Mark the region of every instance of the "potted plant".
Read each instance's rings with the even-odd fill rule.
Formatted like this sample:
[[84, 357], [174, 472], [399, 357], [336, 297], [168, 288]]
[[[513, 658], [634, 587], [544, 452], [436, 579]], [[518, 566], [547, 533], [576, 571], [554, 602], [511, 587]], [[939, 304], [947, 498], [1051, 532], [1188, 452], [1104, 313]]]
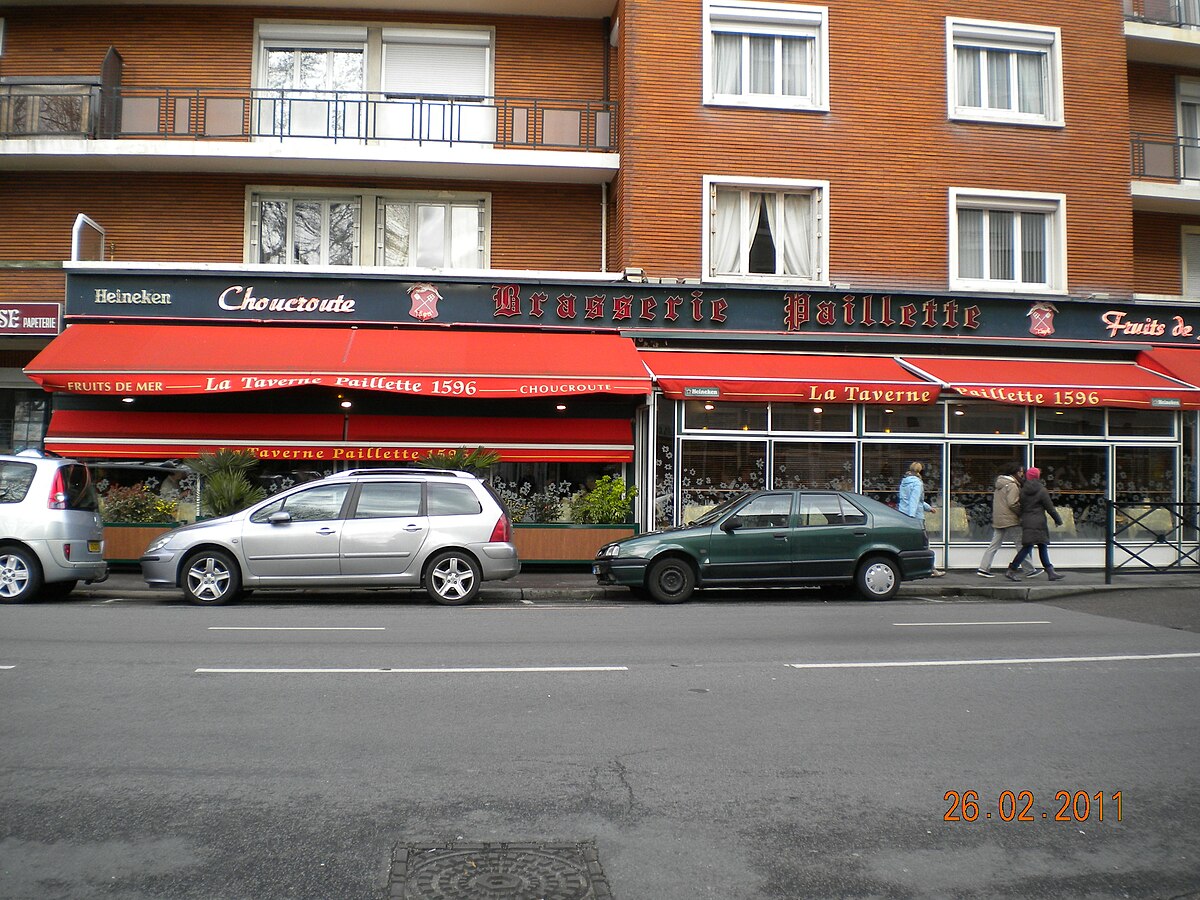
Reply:
[[[608, 542], [633, 535], [636, 529], [632, 523], [633, 502], [638, 490], [620, 478], [606, 475], [597, 480], [595, 484], [567, 501], [569, 524], [538, 524], [518, 526], [515, 540], [522, 559], [531, 562], [560, 563], [589, 563], [599, 548]], [[537, 506], [530, 497], [529, 507], [535, 516]], [[555, 508], [561, 508], [561, 500]]]
[[252, 452], [243, 450], [234, 451], [223, 448], [214, 453], [201, 453], [198, 458], [189, 462], [188, 466], [204, 480], [200, 497], [202, 514], [211, 517], [224, 516], [241, 510], [265, 498], [266, 494], [264, 489], [251, 483], [247, 474], [257, 463], [257, 458]]
[[111, 562], [136, 562], [146, 547], [162, 533], [178, 526], [178, 501], [162, 497], [140, 482], [129, 486], [112, 486], [100, 498], [104, 535], [105, 559]]

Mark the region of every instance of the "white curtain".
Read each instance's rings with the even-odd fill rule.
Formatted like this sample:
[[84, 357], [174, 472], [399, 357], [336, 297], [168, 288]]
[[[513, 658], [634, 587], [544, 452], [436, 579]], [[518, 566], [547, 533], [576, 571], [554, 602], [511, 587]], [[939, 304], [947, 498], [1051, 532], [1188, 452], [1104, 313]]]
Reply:
[[809, 94], [808, 61], [809, 40], [785, 37], [782, 41], [782, 91], [785, 96], [795, 96], [804, 97]]
[[735, 274], [741, 272], [740, 253], [742, 244], [740, 225], [741, 195], [738, 191], [718, 189], [716, 193], [714, 231], [712, 235], [710, 251], [712, 270], [714, 274]]
[[1042, 53], [1016, 53], [1019, 111], [1040, 114], [1045, 114], [1044, 82], [1043, 71], [1044, 57]]
[[1009, 109], [1013, 107], [1010, 94], [1010, 53], [1003, 51], [987, 51], [986, 55], [988, 74], [988, 108], [995, 109]]
[[960, 47], [957, 51], [957, 70], [958, 90], [957, 105], [961, 107], [982, 107], [980, 72], [980, 50], [974, 48]]
[[990, 269], [988, 277], [993, 280], [1011, 281], [1015, 279], [1014, 251], [1014, 233], [1015, 217], [1013, 212], [1000, 210], [989, 210], [987, 215], [989, 231], [989, 255]]
[[772, 37], [750, 36], [750, 93], [754, 94], [767, 95], [775, 93], [775, 64], [774, 60], [776, 39]]
[[742, 94], [741, 83], [741, 57], [742, 39], [740, 35], [716, 33], [714, 37], [714, 78], [713, 91], [714, 95], [738, 95]]
[[977, 279], [984, 277], [983, 235], [983, 211], [978, 209], [959, 209], [958, 214], [958, 272], [960, 278]]
[[[764, 194], [751, 192], [746, 195], [748, 202], [747, 217], [743, 220], [745, 231], [744, 246], [746, 250], [746, 257], [743, 261], [743, 273], [752, 271], [750, 255], [750, 249], [753, 245], [757, 233], [759, 220], [761, 216]], [[769, 206], [769, 210], [774, 207]]]
[[777, 235], [777, 247], [782, 245], [783, 259], [783, 274], [813, 279], [815, 274], [812, 208], [813, 204], [812, 195], [790, 194], [784, 197], [783, 229], [777, 229], [772, 225], [773, 232]]

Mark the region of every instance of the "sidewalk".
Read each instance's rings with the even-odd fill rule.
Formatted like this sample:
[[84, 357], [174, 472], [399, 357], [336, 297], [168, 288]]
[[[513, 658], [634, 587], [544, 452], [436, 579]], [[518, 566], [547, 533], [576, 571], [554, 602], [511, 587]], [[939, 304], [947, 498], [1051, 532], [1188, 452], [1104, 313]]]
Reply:
[[[1043, 575], [1014, 584], [1003, 577], [1003, 570], [997, 570], [997, 578], [983, 579], [971, 570], [948, 571], [944, 577], [905, 583], [900, 589], [899, 598], [928, 597], [1027, 602], [1116, 590], [1200, 587], [1200, 570], [1167, 574], [1115, 574], [1111, 585], [1105, 585], [1103, 570], [1062, 570], [1067, 579], [1052, 583]], [[508, 581], [483, 583], [478, 602], [545, 602], [574, 603], [635, 601], [625, 588], [598, 586], [594, 577], [582, 569], [569, 571], [549, 571], [533, 568]], [[154, 599], [183, 601], [181, 591], [150, 589], [136, 570], [112, 571], [108, 580], [99, 584], [77, 586], [72, 598], [149, 600]], [[713, 596], [734, 596], [733, 592], [714, 592]], [[379, 597], [379, 591], [369, 591], [372, 596]], [[364, 593], [356, 590], [345, 592], [351, 594]], [[314, 589], [313, 593], [331, 593]]]

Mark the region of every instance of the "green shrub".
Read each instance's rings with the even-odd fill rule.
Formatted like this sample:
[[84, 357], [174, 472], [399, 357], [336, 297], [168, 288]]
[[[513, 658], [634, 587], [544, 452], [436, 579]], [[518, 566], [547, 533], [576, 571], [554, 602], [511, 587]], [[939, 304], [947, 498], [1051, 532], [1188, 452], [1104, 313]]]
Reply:
[[167, 500], [147, 489], [141, 482], [127, 487], [117, 486], [112, 487], [101, 497], [102, 517], [105, 522], [116, 523], [167, 523], [176, 521], [178, 503], [174, 500]]
[[222, 516], [237, 512], [265, 498], [267, 493], [263, 488], [252, 484], [246, 474], [258, 463], [257, 457], [250, 451], [234, 451], [222, 448], [215, 453], [203, 453], [196, 459], [189, 462], [188, 466], [204, 479], [201, 494], [201, 514], [208, 516]]
[[571, 519], [575, 522], [589, 524], [621, 524], [630, 520], [633, 507], [633, 501], [637, 494], [636, 486], [626, 486], [623, 479], [605, 475], [600, 478], [592, 489], [571, 500]]

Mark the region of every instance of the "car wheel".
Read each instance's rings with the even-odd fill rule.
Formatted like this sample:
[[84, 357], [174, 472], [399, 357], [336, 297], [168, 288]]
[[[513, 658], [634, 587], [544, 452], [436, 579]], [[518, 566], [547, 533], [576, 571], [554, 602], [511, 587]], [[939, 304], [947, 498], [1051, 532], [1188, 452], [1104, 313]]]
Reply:
[[184, 565], [183, 591], [189, 602], [196, 605], [222, 605], [239, 598], [241, 586], [241, 575], [236, 561], [226, 552], [219, 550], [209, 550], [196, 553], [187, 559]]
[[475, 560], [464, 554], [452, 551], [445, 551], [434, 556], [429, 562], [425, 579], [426, 592], [438, 604], [451, 606], [464, 605], [474, 600], [480, 589], [481, 571]]
[[686, 560], [676, 557], [669, 557], [654, 563], [650, 568], [647, 579], [647, 589], [654, 600], [660, 603], [669, 604], [681, 603], [689, 599], [696, 587], [696, 575], [690, 564]]
[[860, 566], [856, 574], [856, 587], [861, 596], [869, 600], [890, 600], [897, 594], [901, 583], [901, 575], [896, 563], [884, 557], [872, 557], [865, 560]]
[[0, 550], [0, 603], [24, 603], [38, 595], [42, 587], [42, 576], [40, 565], [29, 551], [18, 547], [8, 547]]
[[63, 600], [74, 590], [77, 585], [77, 580], [68, 580], [70, 581], [57, 582], [45, 584], [41, 591], [41, 598], [48, 600]]

